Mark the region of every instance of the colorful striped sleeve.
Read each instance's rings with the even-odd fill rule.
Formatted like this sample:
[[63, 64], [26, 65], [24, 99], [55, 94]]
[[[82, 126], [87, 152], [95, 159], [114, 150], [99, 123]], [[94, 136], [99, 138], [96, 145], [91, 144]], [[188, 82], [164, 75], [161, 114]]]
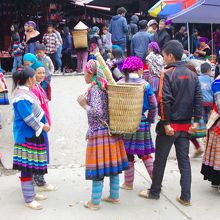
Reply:
[[146, 90], [148, 94], [147, 96], [149, 105], [148, 120], [150, 123], [154, 123], [157, 112], [157, 102], [156, 97], [152, 88], [151, 87], [149, 83], [146, 87]]
[[37, 137], [38, 136], [41, 134], [44, 124], [39, 121], [34, 115], [32, 111], [32, 103], [30, 101], [26, 100], [21, 100], [16, 103], [16, 109], [21, 117], [27, 125], [31, 127], [36, 133]]

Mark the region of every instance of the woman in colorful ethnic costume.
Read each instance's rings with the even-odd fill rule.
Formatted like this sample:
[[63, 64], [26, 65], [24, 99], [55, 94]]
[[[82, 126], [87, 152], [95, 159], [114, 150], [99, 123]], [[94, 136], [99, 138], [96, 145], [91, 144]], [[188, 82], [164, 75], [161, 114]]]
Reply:
[[[34, 68], [31, 66], [35, 71], [35, 74], [36, 82], [32, 88], [31, 90], [36, 96], [39, 100], [40, 101], [40, 105], [45, 114], [47, 122], [48, 122], [49, 126], [51, 126], [51, 120], [48, 102], [50, 102], [49, 101], [45, 92], [41, 85], [42, 81], [44, 81], [45, 77], [45, 69], [42, 63], [38, 61], [37, 61], [34, 66]], [[38, 190], [42, 192], [45, 191], [53, 191], [57, 189], [52, 185], [47, 183], [44, 177], [44, 175], [36, 174], [35, 174], [33, 178], [34, 178], [34, 181], [38, 187]], [[47, 161], [49, 165], [49, 141], [47, 136], [45, 136], [45, 141], [47, 153]]]
[[203, 158], [203, 162], [201, 172], [204, 176], [204, 180], [206, 180], [210, 181], [213, 187], [218, 188], [219, 191], [220, 189], [220, 76], [218, 76], [212, 85], [212, 89], [214, 94], [214, 107], [213, 111], [210, 116], [207, 126], [211, 128], [208, 129], [207, 143], [205, 151]]
[[94, 60], [90, 60], [86, 66], [85, 80], [87, 84], [91, 84], [91, 86], [88, 90], [86, 95], [81, 95], [78, 99], [79, 104], [87, 111], [89, 128], [87, 134], [86, 170], [86, 180], [92, 180], [92, 193], [91, 200], [85, 204], [85, 207], [93, 210], [97, 210], [100, 208], [100, 204], [103, 188], [104, 177], [110, 177], [110, 195], [102, 201], [117, 204], [119, 203], [119, 173], [128, 168], [128, 163], [123, 141], [119, 135], [114, 135], [110, 136], [108, 128], [109, 119], [108, 108], [107, 94], [106, 92], [107, 82], [102, 69], [98, 62]]
[[35, 192], [33, 182], [33, 175], [36, 174], [44, 175], [47, 171], [47, 156], [45, 140], [46, 133], [50, 131], [50, 126], [46, 122], [45, 112], [41, 109], [40, 104], [38, 98], [29, 90], [34, 86], [35, 82], [35, 74], [34, 70], [28, 67], [24, 68], [19, 70], [13, 74], [13, 79], [15, 91], [14, 92], [13, 104], [14, 114], [14, 121], [13, 130], [15, 143], [14, 148], [13, 165], [13, 169], [21, 171], [21, 175], [20, 178], [22, 191], [25, 203], [27, 207], [38, 210], [42, 208], [41, 204], [37, 201], [46, 199], [46, 197], [42, 195], [36, 195]]
[[134, 171], [135, 155], [138, 155], [139, 158], [142, 159], [145, 166], [148, 172], [150, 177], [152, 176], [153, 166], [154, 159], [151, 154], [155, 152], [155, 151], [151, 135], [150, 128], [151, 123], [154, 123], [157, 111], [157, 101], [154, 93], [149, 83], [144, 80], [140, 78], [143, 71], [143, 63], [141, 59], [137, 57], [128, 57], [125, 61], [123, 67], [123, 71], [125, 74], [125, 79], [120, 80], [119, 83], [140, 84], [145, 85], [145, 88], [143, 106], [142, 117], [138, 131], [132, 134], [128, 134], [124, 135], [124, 142], [129, 162], [129, 169], [124, 172], [125, 176], [125, 181], [121, 188], [128, 190], [133, 190], [134, 175]]

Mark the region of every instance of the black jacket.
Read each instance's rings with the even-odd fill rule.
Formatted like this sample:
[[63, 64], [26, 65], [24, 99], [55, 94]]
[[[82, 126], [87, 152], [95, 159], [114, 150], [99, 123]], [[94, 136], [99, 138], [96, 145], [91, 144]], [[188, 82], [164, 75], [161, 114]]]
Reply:
[[170, 42], [171, 38], [167, 31], [165, 30], [167, 29], [162, 29], [164, 30], [160, 30], [155, 34], [154, 38], [154, 42], [155, 40], [159, 45], [162, 50], [164, 46], [169, 40]]
[[180, 124], [185, 123], [191, 123], [192, 117], [195, 116], [195, 122], [199, 122], [202, 115], [202, 98], [200, 84], [197, 75], [190, 70], [186, 67], [184, 62], [179, 61], [171, 65], [167, 66], [165, 71], [162, 74], [160, 79], [159, 98], [159, 114], [161, 117], [161, 121], [165, 125], [172, 123], [176, 123]]

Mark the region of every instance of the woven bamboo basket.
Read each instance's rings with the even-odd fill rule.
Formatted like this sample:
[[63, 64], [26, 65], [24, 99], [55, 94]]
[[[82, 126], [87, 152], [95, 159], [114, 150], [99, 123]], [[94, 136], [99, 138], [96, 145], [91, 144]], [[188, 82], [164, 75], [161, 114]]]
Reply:
[[109, 125], [111, 133], [119, 134], [132, 133], [136, 132], [138, 130], [142, 115], [143, 102], [144, 90], [144, 85], [127, 84], [123, 84], [113, 85], [109, 84], [107, 88], [109, 109], [109, 115], [110, 123]]
[[87, 30], [75, 30], [71, 33], [73, 34], [73, 39], [74, 47], [77, 48], [84, 48], [88, 47], [88, 41], [87, 32], [88, 34]]

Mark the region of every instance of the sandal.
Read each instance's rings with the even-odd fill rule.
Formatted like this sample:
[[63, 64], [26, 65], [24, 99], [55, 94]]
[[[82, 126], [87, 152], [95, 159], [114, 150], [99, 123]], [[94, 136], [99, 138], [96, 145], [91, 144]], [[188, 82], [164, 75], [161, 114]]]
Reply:
[[105, 202], [113, 204], [120, 204], [120, 200], [118, 199], [113, 199], [110, 197], [105, 197], [107, 198], [103, 198], [102, 201]]
[[91, 201], [89, 201], [85, 203], [84, 206], [86, 208], [96, 211], [100, 209], [100, 206], [98, 205], [92, 204]]
[[35, 199], [37, 201], [42, 201], [47, 199], [48, 197], [40, 194], [36, 194]]
[[153, 199], [158, 200], [159, 199], [159, 195], [158, 197], [154, 196], [153, 197], [150, 193], [150, 190], [142, 190], [144, 191], [140, 191], [139, 194], [140, 197], [148, 199]]
[[31, 209], [36, 210], [42, 210], [43, 209], [42, 205], [35, 200], [34, 200], [30, 203], [26, 203], [25, 206]]
[[45, 186], [38, 187], [38, 191], [41, 192], [47, 192], [56, 191], [57, 189], [57, 188], [50, 184], [46, 184]]
[[191, 202], [190, 201], [186, 201], [182, 199], [179, 197], [177, 197], [176, 200], [178, 202], [182, 205], [187, 206], [192, 206]]
[[127, 190], [133, 190], [133, 186], [129, 186], [125, 184], [123, 184], [119, 187], [122, 189]]

